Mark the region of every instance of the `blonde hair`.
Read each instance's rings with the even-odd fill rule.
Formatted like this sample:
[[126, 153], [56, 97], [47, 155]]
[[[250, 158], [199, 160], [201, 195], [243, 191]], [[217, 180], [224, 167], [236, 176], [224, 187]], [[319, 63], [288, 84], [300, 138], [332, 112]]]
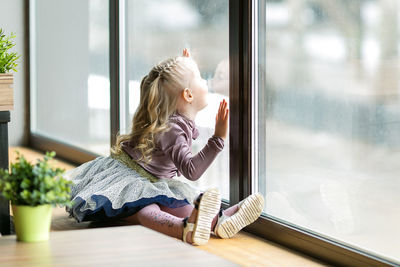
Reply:
[[132, 120], [132, 128], [129, 134], [117, 136], [116, 144], [111, 150], [112, 153], [119, 154], [122, 150], [121, 146], [123, 142], [130, 141], [132, 146], [141, 153], [141, 158], [137, 159], [148, 164], [151, 160], [151, 154], [155, 147], [155, 137], [168, 129], [168, 119], [176, 110], [177, 100], [181, 91], [188, 87], [193, 73], [193, 68], [198, 66], [193, 60], [187, 57], [175, 57], [163, 61], [156, 65], [142, 80], [140, 86], [140, 102]]

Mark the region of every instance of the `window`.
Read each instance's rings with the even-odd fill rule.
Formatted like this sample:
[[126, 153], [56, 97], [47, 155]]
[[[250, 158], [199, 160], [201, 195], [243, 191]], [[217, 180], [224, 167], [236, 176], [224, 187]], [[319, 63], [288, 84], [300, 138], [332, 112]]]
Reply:
[[[193, 153], [199, 151], [213, 134], [215, 123], [215, 117], [220, 101], [229, 97], [229, 69], [228, 58], [229, 54], [228, 7], [228, 1], [181, 0], [159, 1], [135, 0], [136, 1], [126, 0], [121, 12], [125, 17], [124, 32], [125, 38], [123, 52], [124, 56], [123, 79], [120, 97], [120, 133], [129, 133], [133, 116], [139, 103], [140, 93], [140, 82], [153, 66], [166, 58], [181, 55], [183, 48], [189, 48], [192, 56], [198, 64], [202, 77], [207, 80], [209, 89], [208, 106], [196, 116], [196, 125], [199, 129], [200, 134], [193, 144]], [[220, 188], [223, 198], [229, 199], [229, 143], [227, 141], [223, 150], [200, 180], [193, 183], [201, 188], [208, 188], [214, 186]]]
[[400, 164], [400, 124], [399, 79], [400, 61], [399, 16], [400, 6], [397, 1], [303, 1], [269, 0], [259, 7], [258, 27], [258, 116], [259, 128], [258, 187], [266, 196], [265, 215], [335, 241], [391, 260], [400, 261], [400, 247], [395, 245], [400, 234], [398, 226], [399, 216]]
[[202, 188], [214, 186], [221, 188], [223, 198], [233, 205], [256, 190], [262, 192], [266, 198], [263, 216], [246, 230], [334, 264], [361, 265], [399, 262], [399, 251], [394, 242], [400, 234], [395, 224], [400, 219], [395, 205], [399, 202], [399, 118], [399, 5], [397, 0], [342, 1], [230, 0], [138, 0], [42, 1], [29, 0], [30, 22], [31, 145], [42, 150], [55, 150], [66, 158], [82, 163], [98, 155], [106, 155], [116, 132], [125, 133], [130, 130], [132, 117], [139, 101], [139, 85], [142, 78], [155, 64], [169, 56], [178, 55], [183, 48], [189, 48], [199, 65], [202, 76], [208, 80], [210, 92], [209, 106], [196, 117], [201, 137], [194, 144], [194, 152], [201, 149], [213, 131], [218, 102], [223, 98], [230, 98], [230, 139], [223, 152], [196, 185]]
[[66, 1], [41, 0], [30, 2], [31, 60], [31, 134], [42, 136], [98, 154], [108, 154], [110, 145], [110, 114], [109, 49], [108, 1], [100, 0], [80, 1], [82, 0]]

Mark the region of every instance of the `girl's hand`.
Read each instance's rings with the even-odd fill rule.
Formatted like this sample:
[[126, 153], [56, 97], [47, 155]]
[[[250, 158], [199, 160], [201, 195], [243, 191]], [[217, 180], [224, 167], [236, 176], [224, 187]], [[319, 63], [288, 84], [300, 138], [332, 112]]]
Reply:
[[183, 51], [183, 55], [181, 56], [186, 57], [190, 57], [189, 51], [186, 47]]
[[216, 118], [215, 130], [214, 135], [218, 136], [225, 140], [227, 136], [228, 123], [229, 119], [229, 110], [227, 107], [227, 103], [224, 98], [224, 100], [220, 102], [220, 104]]

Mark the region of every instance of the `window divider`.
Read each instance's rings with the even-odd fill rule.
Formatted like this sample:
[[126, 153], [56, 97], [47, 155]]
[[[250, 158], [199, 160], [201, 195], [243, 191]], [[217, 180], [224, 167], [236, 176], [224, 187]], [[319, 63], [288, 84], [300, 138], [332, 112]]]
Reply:
[[252, 108], [251, 104], [252, 98], [252, 83], [251, 79], [252, 75], [252, 45], [246, 40], [252, 40], [251, 16], [252, 8], [252, 1], [242, 0], [236, 1], [229, 1], [229, 68], [230, 120], [229, 124], [230, 128], [230, 154], [236, 156], [230, 156], [230, 204], [232, 205], [240, 201], [251, 193], [252, 183], [251, 162], [252, 164], [251, 148], [251, 120]]
[[119, 105], [120, 87], [120, 50], [119, 37], [120, 29], [119, 20], [120, 0], [109, 0], [109, 39], [110, 71], [110, 147], [116, 144], [116, 137], [119, 131], [120, 121], [120, 109]]

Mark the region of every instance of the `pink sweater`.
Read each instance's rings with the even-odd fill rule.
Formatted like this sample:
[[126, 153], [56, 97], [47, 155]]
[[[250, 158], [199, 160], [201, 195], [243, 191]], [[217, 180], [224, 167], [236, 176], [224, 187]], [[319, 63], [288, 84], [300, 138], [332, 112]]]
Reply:
[[199, 134], [194, 122], [180, 114], [176, 113], [170, 117], [169, 124], [169, 130], [163, 133], [157, 138], [155, 150], [152, 153], [152, 160], [148, 164], [138, 161], [141, 153], [133, 148], [128, 141], [122, 143], [122, 149], [134, 160], [146, 170], [155, 176], [161, 178], [172, 178], [182, 174], [188, 179], [194, 181], [200, 178], [205, 171], [211, 164], [218, 154], [224, 148], [224, 139], [213, 135], [208, 141], [204, 148], [194, 156], [191, 151], [192, 140], [196, 139]]

